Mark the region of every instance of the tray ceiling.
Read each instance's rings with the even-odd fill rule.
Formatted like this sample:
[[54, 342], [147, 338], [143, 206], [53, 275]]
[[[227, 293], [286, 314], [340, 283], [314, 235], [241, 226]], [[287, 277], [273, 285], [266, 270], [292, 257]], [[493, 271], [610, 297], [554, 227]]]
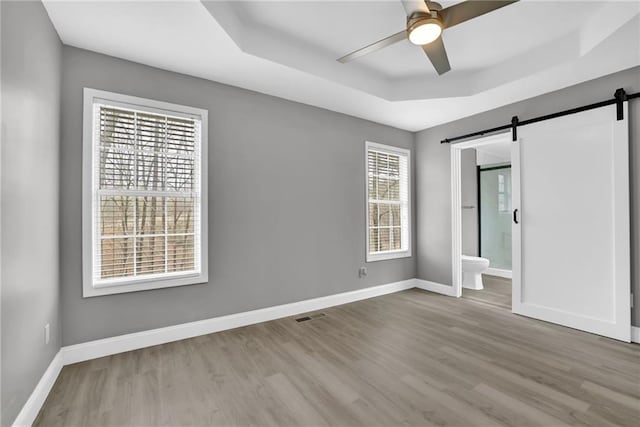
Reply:
[[[421, 49], [406, 41], [347, 64], [337, 63], [336, 58], [402, 29], [406, 20], [400, 0], [388, 1], [116, 1], [73, 2], [45, 0], [45, 6], [62, 40], [66, 44], [173, 71], [221, 82], [415, 131], [635, 66], [640, 65], [640, 2], [546, 1], [521, 1], [445, 31], [443, 38], [448, 50], [452, 71], [442, 76], [437, 75]], [[456, 3], [443, 1], [443, 7]]]

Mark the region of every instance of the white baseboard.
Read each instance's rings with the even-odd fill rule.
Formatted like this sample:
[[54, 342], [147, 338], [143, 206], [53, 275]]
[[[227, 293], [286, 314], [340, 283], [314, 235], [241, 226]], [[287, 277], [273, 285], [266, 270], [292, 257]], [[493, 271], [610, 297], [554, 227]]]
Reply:
[[24, 405], [13, 423], [13, 427], [27, 427], [32, 425], [36, 418], [49, 393], [55, 382], [64, 364], [61, 350], [55, 356], [51, 362], [30, 396]]
[[509, 270], [494, 268], [489, 267], [484, 274], [505, 278], [511, 279], [512, 277], [512, 270]]
[[276, 306], [162, 328], [150, 330], [63, 347], [57, 353], [13, 423], [13, 427], [27, 427], [32, 425], [58, 376], [63, 366], [110, 355], [207, 334], [314, 311], [410, 289], [415, 287], [415, 278], [387, 284]]
[[[348, 303], [397, 292], [413, 288], [417, 288], [454, 297], [453, 287], [420, 279], [410, 279], [403, 281], [337, 294], [261, 309], [172, 326], [103, 339], [62, 347], [52, 361], [14, 422], [12, 426], [21, 427], [31, 426], [39, 412], [63, 366], [114, 354], [221, 331], [319, 310]], [[640, 328], [632, 326], [632, 341], [640, 343]]]
[[455, 296], [455, 292], [453, 286], [449, 286], [434, 282], [420, 279], [415, 279], [415, 287], [425, 290], [449, 296]]
[[194, 337], [291, 316], [392, 293], [416, 287], [414, 279], [413, 279], [322, 297], [245, 312], [139, 332], [67, 346], [61, 349], [65, 366], [71, 364], [119, 353]]
[[640, 327], [632, 326], [631, 329], [631, 342], [640, 344]]

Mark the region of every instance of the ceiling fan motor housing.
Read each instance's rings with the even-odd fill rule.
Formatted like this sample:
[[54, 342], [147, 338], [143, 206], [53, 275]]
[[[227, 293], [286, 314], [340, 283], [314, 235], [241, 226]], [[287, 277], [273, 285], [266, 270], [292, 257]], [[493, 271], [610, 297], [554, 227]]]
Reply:
[[442, 21], [439, 16], [437, 11], [433, 10], [430, 12], [432, 13], [416, 12], [407, 18], [407, 32], [409, 33], [415, 28], [428, 22], [434, 22], [442, 27]]
[[437, 20], [442, 25], [442, 21], [438, 13], [443, 9], [441, 4], [436, 2], [427, 1], [425, 0], [425, 4], [426, 4], [428, 8], [430, 13], [420, 12], [418, 11], [413, 13], [407, 17], [407, 31], [410, 32], [414, 28], [415, 28], [417, 23], [429, 18], [433, 18]]
[[426, 1], [425, 2], [427, 6], [430, 11], [436, 11], [438, 12], [442, 10], [443, 9], [441, 4], [436, 2]]
[[442, 29], [442, 20], [439, 15], [439, 12], [443, 9], [440, 3], [425, 0], [425, 4], [426, 4], [428, 8], [430, 13], [422, 12], [418, 11], [413, 13], [407, 17], [407, 34], [409, 34], [417, 27], [426, 23], [431, 22], [438, 24]]

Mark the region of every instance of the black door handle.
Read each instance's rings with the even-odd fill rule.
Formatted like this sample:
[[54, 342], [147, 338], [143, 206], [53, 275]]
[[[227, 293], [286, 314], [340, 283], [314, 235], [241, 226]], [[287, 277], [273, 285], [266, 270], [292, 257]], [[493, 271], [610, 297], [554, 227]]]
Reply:
[[519, 223], [517, 219], [517, 215], [518, 209], [516, 208], [513, 212], [513, 221], [516, 225], [517, 224]]

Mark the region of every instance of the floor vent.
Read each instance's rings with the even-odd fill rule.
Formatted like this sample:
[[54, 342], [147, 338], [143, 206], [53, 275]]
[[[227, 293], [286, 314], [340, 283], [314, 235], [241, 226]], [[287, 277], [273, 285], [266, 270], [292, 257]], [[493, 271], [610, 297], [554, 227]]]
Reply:
[[299, 318], [295, 318], [296, 322], [303, 322], [315, 319], [326, 316], [326, 314], [324, 313], [319, 313], [308, 316], [301, 317]]

